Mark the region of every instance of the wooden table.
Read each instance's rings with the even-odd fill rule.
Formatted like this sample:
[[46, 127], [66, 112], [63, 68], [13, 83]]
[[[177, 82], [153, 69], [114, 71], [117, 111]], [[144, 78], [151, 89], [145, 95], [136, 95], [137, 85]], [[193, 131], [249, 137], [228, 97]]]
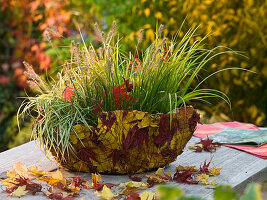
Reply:
[[[186, 147], [182, 155], [178, 156], [177, 160], [165, 168], [165, 172], [170, 172], [173, 176], [176, 166], [181, 165], [185, 166], [192, 165], [199, 167], [205, 160], [210, 161], [212, 157], [211, 167], [222, 168], [221, 175], [217, 176], [216, 179], [218, 184], [223, 184], [230, 185], [237, 191], [242, 191], [248, 182], [262, 182], [267, 180], [267, 159], [263, 159], [235, 149], [223, 146], [218, 148], [215, 153], [204, 152], [198, 153], [193, 152]], [[57, 166], [56, 162], [48, 160], [35, 144], [36, 142], [32, 141], [4, 152], [0, 153], [0, 173], [12, 169], [13, 164], [18, 161], [22, 161], [28, 168], [33, 165], [37, 165], [39, 169], [49, 171], [55, 170]], [[191, 185], [171, 182], [167, 184], [178, 186], [183, 189], [188, 196], [199, 196], [205, 199], [213, 199], [213, 190], [207, 186], [199, 185]], [[104, 182], [117, 183], [130, 181], [126, 175], [102, 175]], [[83, 190], [79, 199], [83, 196], [85, 200], [92, 199], [100, 199], [93, 194], [94, 190]], [[35, 200], [49, 199], [41, 194], [33, 196], [28, 194], [20, 199], [25, 200], [31, 199]], [[62, 170], [64, 177], [71, 177], [76, 176], [79, 174]], [[8, 194], [0, 190], [0, 199], [15, 199], [8, 196]], [[193, 145], [200, 140], [198, 139], [200, 138], [192, 137], [187, 146]], [[91, 174], [86, 174], [86, 178], [91, 182]], [[156, 185], [148, 190], [156, 192]]]

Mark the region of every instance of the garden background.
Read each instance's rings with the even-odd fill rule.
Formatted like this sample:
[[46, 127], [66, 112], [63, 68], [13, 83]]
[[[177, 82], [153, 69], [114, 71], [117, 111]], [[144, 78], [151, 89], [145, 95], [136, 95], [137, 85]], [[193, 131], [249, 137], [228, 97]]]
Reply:
[[[171, 39], [181, 26], [181, 30], [178, 39], [192, 26], [199, 25], [197, 34], [191, 43], [202, 38], [207, 34], [213, 33], [207, 40], [208, 47], [223, 46], [242, 52], [247, 58], [240, 56], [228, 54], [217, 57], [212, 64], [208, 63], [203, 74], [209, 74], [221, 69], [232, 67], [242, 67], [258, 73], [254, 73], [238, 70], [224, 71], [209, 79], [206, 84], [207, 88], [219, 89], [228, 95], [232, 103], [232, 113], [225, 102], [219, 99], [213, 99], [212, 105], [204, 104], [198, 104], [196, 109], [200, 109], [203, 116], [202, 122], [209, 123], [220, 121], [236, 121], [253, 123], [259, 126], [267, 126], [267, 47], [267, 1], [263, 0], [182, 0], [68, 0], [0, 0], [0, 130], [0, 152], [28, 141], [31, 133], [31, 120], [26, 118], [21, 124], [21, 132], [18, 131], [17, 122], [17, 111], [25, 95], [36, 95], [27, 88], [22, 61], [25, 60], [34, 66], [36, 71], [45, 79], [49, 76], [56, 77], [56, 73], [60, 70], [61, 59], [69, 57], [69, 47], [71, 40], [80, 41], [78, 26], [84, 38], [97, 46], [99, 42], [93, 31], [93, 24], [97, 21], [105, 32], [110, 28], [113, 20], [117, 22], [119, 32], [124, 44], [123, 48], [128, 51], [134, 51], [139, 29], [144, 29], [145, 33], [142, 47], [146, 47], [150, 42], [154, 40], [156, 27], [160, 24], [167, 25], [164, 34]], [[46, 28], [51, 28], [64, 36], [51, 38], [51, 44], [43, 38]]]

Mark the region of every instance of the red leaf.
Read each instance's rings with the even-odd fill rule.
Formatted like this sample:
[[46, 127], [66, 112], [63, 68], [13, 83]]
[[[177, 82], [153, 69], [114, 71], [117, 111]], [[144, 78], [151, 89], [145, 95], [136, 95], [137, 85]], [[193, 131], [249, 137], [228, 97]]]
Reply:
[[91, 162], [90, 158], [96, 161], [97, 163], [98, 161], [96, 155], [92, 148], [83, 148], [79, 150], [77, 154], [78, 158], [79, 158], [83, 161], [89, 163], [87, 164], [91, 164]]
[[149, 129], [148, 127], [144, 127], [146, 128], [137, 129], [134, 135], [135, 140], [138, 146], [138, 149], [140, 149], [140, 148], [144, 141], [148, 146], [149, 139], [149, 136], [148, 131], [149, 133]]
[[112, 158], [113, 160], [113, 168], [120, 159], [121, 161], [125, 159], [128, 154], [129, 153], [123, 150], [119, 150], [115, 149], [108, 157], [108, 158]]
[[170, 131], [170, 118], [169, 114], [162, 114], [160, 118], [159, 129], [159, 133], [155, 138], [155, 144], [159, 147], [163, 146], [166, 142], [170, 143], [171, 140], [175, 131], [176, 127], [178, 126], [178, 122], [177, 120], [173, 120], [172, 124], [172, 128]]
[[131, 181], [141, 182], [142, 180], [142, 178], [141, 177], [133, 176], [132, 174], [128, 174], [129, 179], [133, 180]]
[[81, 176], [85, 176], [86, 175], [82, 175], [77, 177], [72, 177], [75, 187], [77, 187], [81, 188], [81, 185], [82, 187], [84, 183], [88, 181], [87, 180], [83, 178], [81, 178]]
[[130, 194], [125, 194], [124, 200], [139, 200], [142, 198], [140, 198], [138, 193], [128, 193]]
[[113, 97], [115, 104], [119, 107], [121, 107], [121, 103], [123, 102], [132, 101], [134, 100], [134, 98], [126, 94], [127, 89], [125, 88], [121, 88], [125, 86], [125, 84], [122, 85], [118, 86], [119, 87], [114, 86], [113, 91]]
[[211, 162], [210, 160], [207, 164], [206, 161], [205, 161], [203, 165], [204, 166], [200, 166], [199, 172], [200, 174], [203, 173], [209, 174], [209, 169], [208, 168]]
[[61, 200], [63, 199], [63, 194], [60, 192], [56, 193], [54, 193], [49, 195], [48, 198], [52, 199]]
[[164, 52], [162, 58], [165, 62], [171, 55], [171, 54], [170, 50], [166, 51], [168, 50], [164, 47], [163, 46]]
[[213, 140], [212, 140], [207, 137], [206, 139], [201, 139], [201, 141], [196, 144], [201, 144], [203, 145], [202, 149], [200, 150], [199, 148], [202, 148], [200, 147], [196, 145], [197, 147], [197, 149], [194, 151], [198, 152], [201, 152], [202, 150], [203, 148], [203, 150], [208, 152], [212, 152], [216, 151], [216, 149], [219, 145], [219, 143], [218, 142], [214, 142], [213, 144]]
[[72, 90], [75, 88], [68, 87], [67, 86], [63, 92], [65, 101], [65, 105], [66, 103], [67, 97], [71, 102], [73, 105], [72, 96], [72, 95], [76, 95], [77, 96]]
[[107, 131], [106, 129], [107, 133], [109, 131], [116, 120], [116, 116], [114, 112], [110, 111], [106, 114], [107, 113], [101, 113], [99, 116], [100, 119], [102, 123], [102, 127], [105, 126], [107, 127]]
[[190, 171], [178, 171], [178, 169], [174, 175], [173, 180], [176, 180], [174, 181], [179, 182], [191, 184], [198, 184], [198, 181], [195, 180], [195, 173]]

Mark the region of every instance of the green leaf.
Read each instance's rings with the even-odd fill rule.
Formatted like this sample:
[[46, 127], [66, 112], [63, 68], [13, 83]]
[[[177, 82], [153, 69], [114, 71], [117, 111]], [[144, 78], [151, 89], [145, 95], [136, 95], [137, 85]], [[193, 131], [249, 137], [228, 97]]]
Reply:
[[248, 185], [243, 196], [241, 196], [240, 200], [262, 200], [261, 193], [261, 185], [258, 183], [252, 183]]
[[159, 199], [164, 200], [171, 200], [178, 199], [178, 198], [183, 196], [184, 194], [184, 193], [179, 187], [175, 187], [160, 185], [162, 186], [159, 186], [157, 191]]
[[238, 199], [237, 195], [233, 190], [231, 187], [232, 186], [224, 185], [219, 185], [221, 186], [217, 186], [215, 189], [213, 196], [215, 200], [236, 200]]

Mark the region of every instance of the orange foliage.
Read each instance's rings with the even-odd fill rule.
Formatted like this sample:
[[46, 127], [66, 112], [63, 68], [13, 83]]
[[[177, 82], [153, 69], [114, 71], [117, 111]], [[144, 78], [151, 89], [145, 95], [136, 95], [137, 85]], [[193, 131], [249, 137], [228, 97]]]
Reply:
[[67, 33], [67, 26], [70, 22], [72, 12], [66, 10], [67, 3], [63, 0], [0, 0], [1, 7], [0, 10], [4, 15], [9, 25], [8, 30], [12, 36], [16, 41], [14, 51], [12, 54], [11, 61], [9, 60], [11, 64], [19, 61], [20, 65], [14, 70], [13, 78], [16, 79], [17, 85], [21, 87], [25, 87], [26, 79], [23, 74], [23, 67], [21, 61], [25, 60], [30, 63], [34, 66], [39, 66], [36, 71], [40, 73], [49, 70], [51, 62], [50, 57], [45, 54], [45, 45], [40, 37], [45, 29], [49, 27], [53, 29], [55, 27], [57, 28], [57, 32], [61, 34]]

